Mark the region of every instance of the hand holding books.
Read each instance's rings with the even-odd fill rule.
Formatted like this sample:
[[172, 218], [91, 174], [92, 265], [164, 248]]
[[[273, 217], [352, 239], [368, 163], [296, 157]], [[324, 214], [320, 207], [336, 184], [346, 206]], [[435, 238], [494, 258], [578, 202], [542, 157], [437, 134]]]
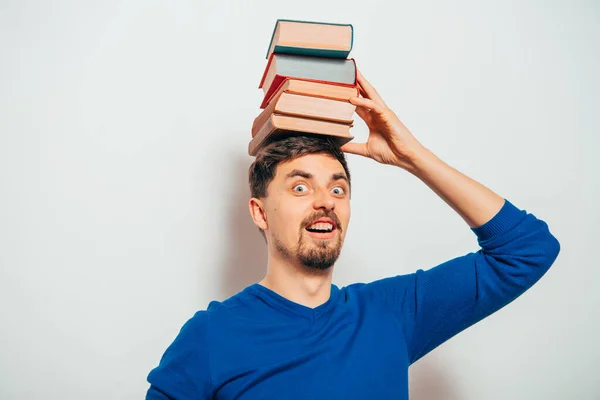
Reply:
[[369, 135], [366, 143], [346, 143], [341, 147], [342, 151], [371, 158], [381, 163], [398, 166], [409, 171], [413, 167], [414, 163], [425, 149], [405, 126], [391, 109], [389, 109], [374, 87], [357, 71], [357, 78], [361, 97], [353, 97], [348, 100], [357, 107], [356, 112], [365, 122], [369, 129]]

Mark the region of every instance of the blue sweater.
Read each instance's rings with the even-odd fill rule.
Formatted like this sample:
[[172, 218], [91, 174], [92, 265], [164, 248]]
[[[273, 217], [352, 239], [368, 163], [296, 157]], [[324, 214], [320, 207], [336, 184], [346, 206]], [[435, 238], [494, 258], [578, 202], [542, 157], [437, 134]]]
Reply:
[[514, 300], [542, 277], [558, 256], [560, 246], [545, 222], [505, 201], [503, 208], [486, 224], [473, 229], [480, 247], [479, 251], [452, 259], [430, 269], [340, 288], [332, 284], [330, 300], [314, 309], [293, 302], [256, 283], [222, 302], [212, 301], [206, 310], [198, 311], [184, 326], [164, 354], [158, 366], [149, 373], [148, 399], [408, 399], [408, 367], [445, 341]]

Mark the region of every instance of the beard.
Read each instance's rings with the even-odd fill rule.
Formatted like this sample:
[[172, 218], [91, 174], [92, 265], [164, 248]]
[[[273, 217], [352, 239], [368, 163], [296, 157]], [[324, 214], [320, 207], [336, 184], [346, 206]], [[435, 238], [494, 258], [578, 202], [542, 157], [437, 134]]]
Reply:
[[[312, 215], [304, 220], [300, 227], [298, 243], [291, 249], [285, 246], [278, 238], [274, 237], [274, 243], [275, 247], [283, 257], [289, 260], [296, 260], [307, 269], [315, 271], [323, 271], [327, 270], [333, 266], [340, 255], [343, 242], [341, 225], [336, 215], [332, 212], [327, 212], [316, 215]], [[305, 227], [313, 221], [322, 217], [329, 217], [334, 221], [336, 228], [336, 237], [331, 240], [321, 240], [312, 238], [308, 236]]]

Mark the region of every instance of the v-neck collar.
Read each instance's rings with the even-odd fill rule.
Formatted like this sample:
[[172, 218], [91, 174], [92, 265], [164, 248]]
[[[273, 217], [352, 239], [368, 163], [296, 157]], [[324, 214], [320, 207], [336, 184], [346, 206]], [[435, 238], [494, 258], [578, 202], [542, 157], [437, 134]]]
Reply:
[[290, 300], [282, 296], [276, 292], [258, 283], [254, 283], [248, 287], [248, 290], [260, 298], [272, 307], [286, 312], [290, 312], [310, 320], [313, 321], [321, 315], [330, 311], [337, 301], [340, 291], [336, 285], [332, 284], [329, 298], [326, 302], [314, 308], [303, 305]]

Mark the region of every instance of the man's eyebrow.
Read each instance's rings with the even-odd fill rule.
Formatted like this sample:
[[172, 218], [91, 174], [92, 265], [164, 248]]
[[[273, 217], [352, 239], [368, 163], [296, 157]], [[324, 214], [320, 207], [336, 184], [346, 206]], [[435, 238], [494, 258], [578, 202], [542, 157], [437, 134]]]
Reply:
[[348, 179], [345, 173], [339, 172], [341, 173], [336, 173], [332, 175], [331, 180], [331, 181], [344, 180], [348, 183], [349, 183]]
[[295, 169], [293, 170], [287, 174], [285, 178], [286, 180], [297, 176], [302, 177], [306, 179], [312, 179], [313, 175], [304, 171]]
[[[307, 179], [312, 179], [313, 175], [310, 173], [301, 170], [295, 169], [294, 169], [285, 176], [285, 180], [295, 177], [301, 177]], [[349, 183], [348, 179], [345, 173], [341, 172], [337, 173], [334, 173], [331, 177], [331, 181], [343, 180]]]

